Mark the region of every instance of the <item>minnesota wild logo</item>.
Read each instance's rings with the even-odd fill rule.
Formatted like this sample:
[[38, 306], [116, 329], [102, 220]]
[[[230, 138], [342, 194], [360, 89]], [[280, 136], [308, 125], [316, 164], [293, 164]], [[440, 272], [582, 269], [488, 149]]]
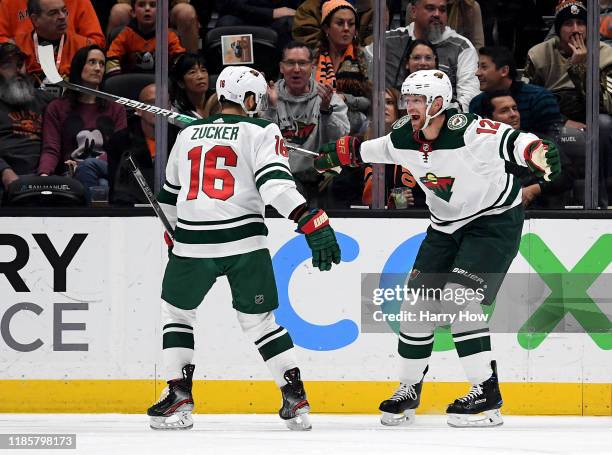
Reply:
[[447, 127], [451, 130], [458, 130], [466, 126], [468, 122], [468, 121], [467, 117], [463, 114], [456, 114], [452, 116], [451, 116], [447, 123]]
[[434, 192], [434, 194], [447, 202], [449, 202], [452, 195], [452, 187], [455, 179], [452, 177], [438, 177], [432, 173], [427, 173], [425, 177], [420, 177], [420, 181], [429, 189]]

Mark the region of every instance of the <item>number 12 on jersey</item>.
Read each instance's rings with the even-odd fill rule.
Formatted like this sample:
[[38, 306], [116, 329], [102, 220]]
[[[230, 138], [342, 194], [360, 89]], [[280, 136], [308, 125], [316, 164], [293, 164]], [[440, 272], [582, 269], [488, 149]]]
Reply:
[[217, 168], [217, 162], [218, 158], [224, 158], [224, 164], [228, 167], [236, 167], [237, 163], [237, 155], [230, 146], [223, 146], [217, 145], [204, 153], [204, 160], [202, 184], [200, 186], [200, 171], [202, 155], [202, 146], [195, 147], [190, 150], [187, 155], [188, 159], [191, 163], [190, 184], [187, 200], [192, 200], [197, 198], [200, 187], [203, 192], [209, 197], [213, 199], [228, 200], [234, 193], [235, 178], [229, 170]]
[[[495, 122], [488, 119], [482, 119], [479, 123], [480, 127], [476, 129], [476, 133], [479, 134], [485, 133], [490, 134], [496, 134], [501, 125], [501, 123], [499, 122]], [[488, 128], [483, 128], [486, 127]]]

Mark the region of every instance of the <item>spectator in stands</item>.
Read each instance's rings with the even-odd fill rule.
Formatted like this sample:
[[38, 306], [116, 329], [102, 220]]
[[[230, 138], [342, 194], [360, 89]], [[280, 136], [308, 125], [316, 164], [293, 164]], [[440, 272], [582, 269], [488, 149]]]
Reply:
[[534, 134], [547, 136], [554, 140], [558, 138], [563, 122], [557, 101], [550, 91], [541, 86], [525, 83], [517, 79], [517, 70], [514, 58], [509, 48], [501, 47], [484, 47], [479, 49], [479, 64], [476, 74], [479, 80], [482, 93], [473, 98], [470, 104], [470, 112], [483, 115], [482, 103], [489, 93], [508, 89], [517, 103], [520, 114], [520, 129]]
[[[312, 48], [316, 48], [322, 37], [321, 23], [322, 7], [327, 0], [305, 0], [300, 4], [295, 13], [292, 33], [293, 39], [300, 41]], [[358, 19], [357, 23], [358, 39], [359, 44], [363, 46], [372, 43], [374, 13], [371, 0], [357, 0], [352, 2], [357, 12]]]
[[[533, 83], [547, 88], [557, 97], [562, 115], [566, 118], [565, 126], [576, 130], [581, 136], [586, 128], [586, 61], [587, 53], [586, 26], [587, 10], [585, 4], [579, 0], [561, 0], [556, 7], [555, 18], [555, 27], [556, 37], [532, 47], [529, 51], [524, 75]], [[599, 63], [600, 99], [599, 133], [600, 145], [600, 175], [599, 202], [600, 206], [607, 206], [606, 180], [607, 176], [607, 161], [612, 155], [612, 110], [612, 47], [600, 41], [600, 59]], [[576, 164], [584, 162], [584, 150], [577, 156], [569, 155]]]
[[[154, 161], [156, 153], [155, 132], [155, 114], [136, 110], [136, 115], [131, 117], [127, 127], [115, 133], [111, 138], [107, 146], [110, 190], [109, 195], [110, 202], [117, 205], [131, 205], [141, 203], [147, 203], [146, 197], [132, 175], [127, 159], [128, 155], [132, 157], [152, 189], [154, 185]], [[144, 87], [139, 95], [138, 101], [148, 104], [155, 104], [156, 87], [153, 83]], [[168, 134], [168, 155], [176, 138], [176, 131], [170, 127]]]
[[600, 10], [600, 39], [604, 41], [609, 44], [612, 42], [612, 0], [599, 0]]
[[[523, 206], [528, 207], [551, 208], [563, 208], [566, 200], [568, 191], [572, 189], [574, 178], [573, 167], [562, 146], [559, 150], [561, 159], [561, 173], [558, 178], [551, 182], [537, 177], [527, 169], [512, 163], [506, 163], [506, 170], [519, 178], [522, 185], [522, 192]], [[508, 124], [516, 129], [521, 129], [521, 113], [514, 98], [509, 90], [486, 92], [482, 100], [482, 113], [484, 117]]]
[[15, 43], [26, 56], [26, 70], [36, 78], [39, 84], [44, 81], [44, 75], [38, 62], [37, 51], [38, 45], [53, 45], [59, 74], [66, 77], [70, 70], [70, 64], [75, 53], [81, 48], [90, 44], [90, 39], [77, 34], [68, 28], [68, 11], [63, 0], [28, 0], [28, 12], [34, 31], [20, 32], [15, 38]]
[[[453, 97], [464, 111], [467, 111], [471, 99], [480, 92], [478, 81], [475, 75], [478, 62], [477, 52], [467, 38], [463, 37], [446, 25], [447, 21], [447, 0], [412, 0], [411, 10], [415, 21], [407, 27], [395, 29], [386, 33], [386, 84], [390, 87], [400, 88], [407, 74], [404, 64], [411, 40], [419, 38], [430, 40], [434, 44], [439, 60], [439, 68], [445, 72], [449, 77], [453, 86]], [[366, 48], [366, 54], [370, 67], [374, 64], [372, 60], [372, 44]]]
[[41, 152], [43, 112], [51, 98], [49, 94], [36, 89], [25, 69], [25, 63], [26, 57], [17, 46], [11, 43], [0, 43], [0, 192], [21, 176], [35, 174]]
[[287, 43], [292, 40], [291, 33], [293, 25], [293, 19], [296, 12], [296, 8], [300, 5], [301, 0], [216, 0], [217, 9], [219, 16], [216, 25], [218, 27], [247, 25], [269, 27], [276, 31], [278, 35], [278, 41], [279, 47], [283, 47]]
[[201, 55], [192, 53], [186, 53], [179, 56], [173, 65], [170, 72], [170, 86], [169, 91], [170, 97], [170, 101], [174, 110], [182, 114], [188, 115], [199, 118], [205, 117], [205, 105], [212, 92], [209, 89], [209, 76], [204, 59]]
[[[312, 50], [301, 42], [292, 41], [286, 45], [282, 52], [282, 60], [280, 64], [280, 71], [284, 77], [274, 84], [271, 83], [268, 96], [270, 108], [264, 113], [264, 117], [278, 124], [285, 140], [289, 144], [317, 152], [320, 146], [326, 142], [333, 141], [347, 134], [350, 128], [346, 105], [330, 85], [311, 80], [314, 58]], [[295, 177], [298, 188], [311, 201], [318, 197], [318, 185], [321, 179], [319, 173], [314, 169], [312, 158], [293, 153], [289, 157], [290, 168]]]
[[[476, 0], [448, 0], [448, 18], [447, 25], [461, 35], [469, 39], [473, 46], [477, 49], [485, 45], [483, 26], [483, 20], [480, 5]], [[415, 19], [411, 16], [412, 11], [409, 7], [406, 12], [407, 14], [406, 23], [409, 24]]]
[[435, 48], [431, 42], [423, 39], [414, 39], [410, 44], [407, 53], [407, 57], [405, 63], [406, 74], [408, 75], [413, 72], [421, 70], [434, 69], [438, 68], [438, 57]]
[[[533, 83], [546, 87], [554, 93], [559, 100], [561, 111], [568, 119], [566, 126], [585, 128], [586, 106], [586, 58], [587, 54], [586, 43], [586, 20], [587, 12], [584, 3], [579, 0], [562, 0], [557, 6], [555, 18], [555, 31], [557, 36], [553, 39], [537, 45], [529, 50], [525, 76]], [[612, 113], [612, 85], [607, 81], [612, 81], [612, 47], [600, 42], [600, 104], [603, 112]]]
[[[65, 5], [68, 12], [67, 24], [69, 33], [73, 33], [84, 37], [90, 40], [90, 43], [105, 47], [105, 39], [100, 26], [96, 12], [93, 7], [90, 0], [65, 0]], [[12, 0], [3, 2], [0, 11], [0, 42], [13, 41], [18, 34], [25, 33], [33, 33], [33, 26], [31, 21], [28, 17], [28, 12], [27, 8], [28, 0]]]
[[[156, 0], [132, 0], [133, 9], [131, 21], [116, 37], [112, 42], [107, 53], [107, 66], [106, 71], [108, 75], [133, 72], [154, 72], [155, 66], [155, 53], [156, 39], [155, 35], [156, 23]], [[176, 34], [168, 29], [168, 51], [171, 61], [180, 54], [185, 52]]]
[[[172, 0], [167, 3], [170, 11], [169, 25], [176, 29], [182, 46], [190, 52], [197, 52], [198, 48], [199, 34], [199, 23], [197, 14], [195, 8], [188, 2], [191, 0]], [[133, 17], [134, 0], [118, 0], [111, 10], [106, 33], [110, 34], [117, 28], [128, 25]], [[156, 6], [157, 0], [151, 1]], [[195, 0], [200, 3], [203, 0]]]
[[[108, 169], [105, 145], [115, 131], [125, 128], [127, 123], [125, 110], [123, 106], [93, 96], [72, 91], [67, 91], [64, 97], [51, 102], [45, 112], [43, 126], [43, 146], [37, 173], [43, 176], [55, 174], [73, 176], [82, 183], [88, 195], [91, 187], [108, 185]], [[70, 82], [98, 90], [104, 75], [105, 57], [101, 48], [95, 44], [81, 49], [74, 55], [69, 78]]]
[[329, 0], [322, 4], [322, 25], [323, 35], [318, 50], [315, 80], [332, 86], [348, 106], [348, 116], [350, 124], [350, 135], [364, 134], [368, 124], [367, 113], [370, 107], [371, 87], [367, 77], [367, 68], [363, 52], [358, 43], [356, 33], [357, 13], [353, 6], [345, 0]]

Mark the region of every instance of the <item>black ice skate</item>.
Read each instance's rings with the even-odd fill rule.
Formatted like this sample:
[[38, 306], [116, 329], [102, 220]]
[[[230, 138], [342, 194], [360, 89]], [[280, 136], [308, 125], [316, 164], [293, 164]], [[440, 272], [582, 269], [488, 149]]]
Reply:
[[416, 409], [420, 403], [420, 398], [422, 387], [424, 377], [428, 370], [427, 366], [423, 373], [423, 377], [419, 383], [413, 384], [401, 383], [395, 393], [388, 399], [383, 401], [379, 406], [379, 410], [383, 412], [381, 419], [382, 424], [388, 426], [396, 426], [402, 424], [410, 424], [414, 423]]
[[303, 384], [300, 378], [300, 371], [298, 367], [285, 371], [284, 378], [288, 383], [281, 387], [282, 397], [282, 406], [279, 412], [279, 416], [283, 419], [290, 430], [309, 430], [312, 428], [309, 420], [308, 414], [310, 410]]
[[473, 385], [471, 389], [467, 395], [456, 400], [447, 407], [448, 425], [455, 427], [483, 427], [498, 426], [503, 424], [500, 409], [503, 403], [498, 383], [496, 361], [491, 361], [491, 367], [493, 372], [490, 378], [479, 384]]
[[168, 430], [171, 429], [189, 429], [193, 427], [193, 420], [191, 415], [194, 405], [192, 394], [192, 379], [195, 366], [189, 363], [182, 368], [183, 378], [168, 381], [168, 385], [163, 391], [161, 395], [160, 400], [148, 409], [147, 413], [150, 418], [150, 425], [152, 429]]

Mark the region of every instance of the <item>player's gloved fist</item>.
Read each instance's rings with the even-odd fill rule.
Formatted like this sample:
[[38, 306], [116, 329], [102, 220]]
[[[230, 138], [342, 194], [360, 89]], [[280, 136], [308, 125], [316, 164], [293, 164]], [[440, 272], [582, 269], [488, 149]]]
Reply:
[[319, 157], [314, 160], [314, 167], [319, 171], [325, 171], [338, 166], [349, 167], [358, 167], [361, 163], [359, 156], [359, 150], [361, 142], [358, 138], [350, 136], [344, 136], [334, 142], [330, 142], [323, 145], [319, 151]]
[[551, 181], [558, 177], [561, 170], [561, 166], [559, 152], [557, 147], [553, 142], [546, 140], [539, 140], [531, 143], [527, 146], [524, 153], [525, 160], [531, 171], [538, 177], [542, 177], [547, 181]]
[[327, 214], [322, 209], [314, 209], [299, 218], [297, 232], [305, 234], [306, 240], [312, 252], [312, 265], [322, 271], [331, 270], [332, 262], [339, 265], [341, 258], [340, 248], [337, 242], [334, 230], [331, 228]]

